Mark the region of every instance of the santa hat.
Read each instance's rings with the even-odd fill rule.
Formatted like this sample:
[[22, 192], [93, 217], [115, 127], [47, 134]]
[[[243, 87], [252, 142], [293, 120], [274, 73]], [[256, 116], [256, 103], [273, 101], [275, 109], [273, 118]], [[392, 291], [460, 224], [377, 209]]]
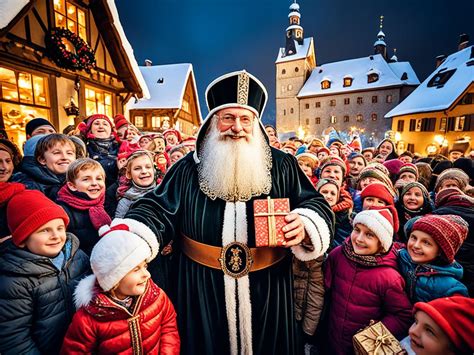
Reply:
[[114, 116], [114, 120], [115, 128], [118, 130], [120, 127], [131, 124], [127, 120], [124, 115], [120, 114], [118, 114]]
[[463, 218], [457, 215], [425, 215], [416, 221], [413, 226], [412, 231], [417, 230], [427, 233], [435, 240], [442, 252], [443, 259], [449, 263], [453, 263], [455, 255], [466, 238], [468, 231], [468, 224]]
[[400, 167], [399, 171], [398, 176], [400, 176], [405, 172], [409, 172], [415, 175], [417, 180], [419, 176], [418, 168], [414, 164], [410, 163], [405, 163]]
[[84, 136], [88, 136], [92, 125], [95, 120], [100, 119], [106, 120], [110, 126], [113, 131], [114, 126], [108, 116], [104, 114], [93, 114], [87, 118], [86, 122], [81, 122], [78, 126], [78, 127], [80, 131]]
[[384, 252], [389, 251], [393, 241], [394, 230], [395, 232], [398, 228], [398, 217], [395, 224], [396, 209], [391, 205], [383, 207], [371, 207], [370, 209], [359, 212], [355, 217], [353, 221], [353, 226], [360, 224], [364, 225], [374, 233], [380, 241]]
[[182, 139], [181, 135], [179, 131], [175, 129], [168, 129], [163, 132], [163, 136], [166, 138], [169, 134], [173, 134], [178, 138], [178, 142], [181, 142], [182, 140]]
[[440, 188], [444, 180], [455, 180], [460, 190], [463, 191], [469, 183], [469, 177], [465, 172], [460, 169], [454, 168], [449, 168], [438, 175], [434, 189], [435, 193]]
[[367, 197], [376, 197], [382, 200], [388, 205], [394, 205], [394, 197], [386, 185], [382, 183], [377, 182], [369, 185], [364, 188], [361, 193], [361, 197], [362, 201]]
[[96, 279], [103, 291], [108, 291], [118, 284], [122, 278], [138, 265], [144, 261], [149, 262], [155, 258], [159, 249], [159, 244], [156, 236], [149, 227], [142, 223], [132, 219], [121, 219], [117, 218], [112, 221], [110, 226], [103, 226], [98, 231], [100, 238], [92, 250], [90, 260], [91, 268]]
[[326, 167], [331, 166], [340, 166], [342, 170], [343, 174], [343, 176], [346, 176], [347, 168], [346, 164], [345, 163], [341, 158], [335, 156], [331, 156], [322, 161], [321, 169], [320, 170], [320, 175]]
[[69, 223], [69, 219], [64, 209], [46, 197], [44, 194], [37, 190], [25, 190], [12, 196], [8, 202], [7, 207], [7, 221], [9, 229], [12, 234], [12, 241], [17, 246], [24, 242], [30, 235], [42, 226], [52, 220], [59, 218], [63, 220], [66, 227]]
[[127, 141], [122, 141], [118, 152], [117, 159], [120, 160], [125, 158], [126, 159], [134, 152], [142, 148], [137, 144], [133, 144]]
[[414, 312], [420, 310], [424, 312], [439, 326], [452, 342], [456, 348], [456, 352], [460, 352], [469, 354], [474, 352], [474, 338], [473, 334], [474, 324], [474, 299], [460, 296], [454, 296], [450, 297], [445, 297], [436, 299], [427, 303], [423, 302], [419, 302], [414, 305]]

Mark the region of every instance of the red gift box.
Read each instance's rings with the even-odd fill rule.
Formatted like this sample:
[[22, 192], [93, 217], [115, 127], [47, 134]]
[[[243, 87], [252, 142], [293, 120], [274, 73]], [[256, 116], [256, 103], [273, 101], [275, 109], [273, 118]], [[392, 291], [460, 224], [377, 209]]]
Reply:
[[282, 246], [285, 240], [284, 233], [282, 229], [286, 224], [285, 217], [290, 211], [289, 198], [273, 199], [269, 197], [265, 199], [254, 200], [254, 215], [255, 233], [256, 247], [277, 247]]

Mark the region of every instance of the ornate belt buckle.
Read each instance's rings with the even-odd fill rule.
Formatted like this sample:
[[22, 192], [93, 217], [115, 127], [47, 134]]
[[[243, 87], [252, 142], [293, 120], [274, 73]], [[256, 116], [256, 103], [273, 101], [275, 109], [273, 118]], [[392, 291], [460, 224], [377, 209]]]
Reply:
[[221, 255], [219, 259], [221, 266], [222, 271], [226, 274], [234, 278], [239, 278], [248, 274], [250, 270], [251, 265], [253, 262], [252, 256], [249, 249], [247, 245], [239, 242], [232, 242], [223, 247], [221, 251]]

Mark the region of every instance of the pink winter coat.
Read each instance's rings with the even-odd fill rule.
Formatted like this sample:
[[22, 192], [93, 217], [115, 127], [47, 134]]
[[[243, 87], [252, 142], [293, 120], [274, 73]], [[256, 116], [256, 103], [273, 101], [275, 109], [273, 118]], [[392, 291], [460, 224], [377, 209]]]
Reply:
[[[325, 276], [325, 286], [327, 290], [327, 295], [330, 299], [329, 324], [329, 343], [332, 347], [335, 354], [347, 354], [353, 352], [352, 339], [353, 335], [369, 324], [371, 320], [382, 321], [391, 333], [398, 338], [405, 337], [412, 321], [411, 306], [409, 299], [404, 290], [405, 283], [397, 268], [397, 257], [393, 246], [387, 255], [377, 257], [378, 265], [372, 267], [363, 265], [349, 259], [343, 254], [342, 245], [330, 252], [326, 263]], [[347, 238], [346, 243], [351, 241]]]

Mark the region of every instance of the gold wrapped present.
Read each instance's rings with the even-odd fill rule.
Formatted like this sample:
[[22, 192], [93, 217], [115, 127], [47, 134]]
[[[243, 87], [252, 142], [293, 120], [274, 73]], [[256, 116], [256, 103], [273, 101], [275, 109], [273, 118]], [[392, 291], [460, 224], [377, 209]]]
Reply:
[[356, 355], [374, 355], [397, 354], [406, 354], [405, 350], [402, 349], [399, 342], [389, 331], [381, 321], [377, 322], [371, 321], [370, 325], [353, 336], [353, 341], [354, 351]]

